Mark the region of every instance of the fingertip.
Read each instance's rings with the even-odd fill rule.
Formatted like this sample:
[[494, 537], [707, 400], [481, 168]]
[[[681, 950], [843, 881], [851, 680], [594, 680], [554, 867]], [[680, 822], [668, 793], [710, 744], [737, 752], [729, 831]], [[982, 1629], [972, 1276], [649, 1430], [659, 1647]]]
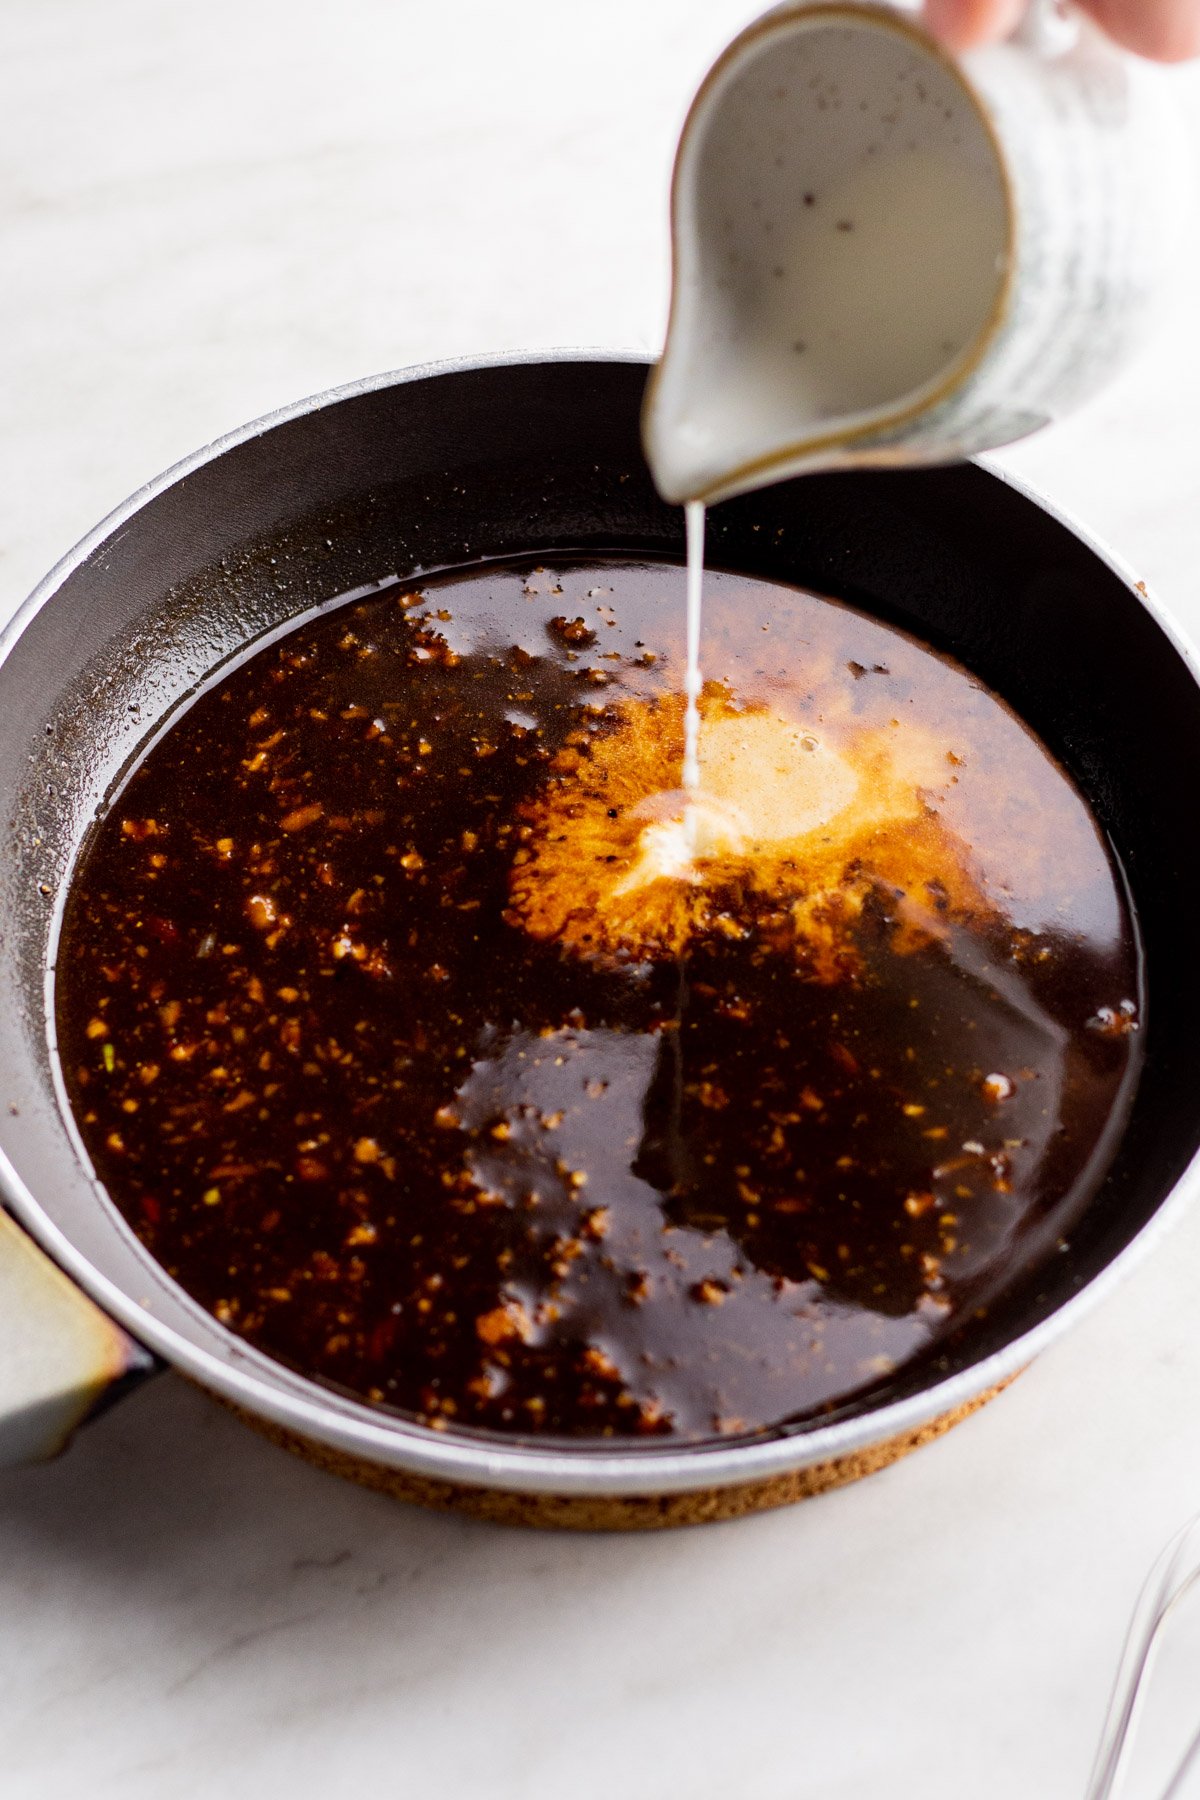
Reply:
[[1200, 0], [1082, 0], [1086, 10], [1117, 43], [1138, 55], [1164, 63], [1176, 63], [1190, 60], [1200, 55]]
[[1015, 29], [1024, 11], [1024, 0], [924, 0], [923, 17], [927, 27], [947, 48], [958, 51], [969, 49], [981, 43], [1004, 37]]

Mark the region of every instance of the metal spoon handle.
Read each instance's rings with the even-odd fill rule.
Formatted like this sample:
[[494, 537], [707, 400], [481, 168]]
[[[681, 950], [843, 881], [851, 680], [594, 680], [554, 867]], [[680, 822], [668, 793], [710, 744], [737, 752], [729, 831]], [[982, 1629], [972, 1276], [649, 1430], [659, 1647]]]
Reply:
[[[1116, 1800], [1124, 1783], [1135, 1733], [1164, 1626], [1173, 1610], [1200, 1580], [1200, 1516], [1196, 1516], [1167, 1544], [1152, 1568], [1139, 1597], [1124, 1644], [1092, 1774], [1085, 1800]], [[1200, 1730], [1189, 1744], [1162, 1799], [1176, 1800], [1189, 1772], [1200, 1757]]]

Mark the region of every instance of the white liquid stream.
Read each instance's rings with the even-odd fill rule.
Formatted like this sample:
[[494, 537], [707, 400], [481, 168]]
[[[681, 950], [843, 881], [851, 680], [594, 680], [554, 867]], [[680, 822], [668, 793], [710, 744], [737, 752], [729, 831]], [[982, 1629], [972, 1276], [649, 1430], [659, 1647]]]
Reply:
[[706, 509], [702, 502], [692, 501], [685, 506], [687, 566], [687, 613], [685, 699], [685, 734], [682, 782], [689, 799], [695, 798], [700, 788], [699, 736], [700, 728], [699, 698], [702, 688], [700, 661]]

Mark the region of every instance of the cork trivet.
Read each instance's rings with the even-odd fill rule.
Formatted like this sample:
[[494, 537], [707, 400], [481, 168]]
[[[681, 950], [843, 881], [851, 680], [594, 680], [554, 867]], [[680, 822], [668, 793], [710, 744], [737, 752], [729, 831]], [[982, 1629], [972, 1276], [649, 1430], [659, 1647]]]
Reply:
[[305, 1437], [225, 1401], [243, 1421], [274, 1442], [320, 1468], [396, 1498], [430, 1508], [460, 1512], [502, 1525], [586, 1531], [648, 1530], [713, 1523], [785, 1506], [869, 1476], [944, 1434], [999, 1394], [1016, 1377], [1011, 1377], [965, 1403], [917, 1428], [852, 1453], [782, 1474], [727, 1486], [658, 1495], [590, 1496], [521, 1493], [453, 1483], [381, 1466]]

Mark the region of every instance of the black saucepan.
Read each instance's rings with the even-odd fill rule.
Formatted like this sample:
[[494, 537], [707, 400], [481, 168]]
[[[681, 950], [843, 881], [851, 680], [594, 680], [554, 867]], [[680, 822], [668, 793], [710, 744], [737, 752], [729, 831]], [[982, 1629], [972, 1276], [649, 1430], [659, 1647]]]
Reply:
[[1127, 870], [1147, 952], [1148, 1004], [1144, 1073], [1117, 1159], [1063, 1255], [1018, 1283], [933, 1363], [905, 1371], [847, 1416], [737, 1444], [676, 1448], [549, 1447], [429, 1431], [317, 1386], [250, 1349], [191, 1302], [152, 1261], [87, 1173], [56, 1080], [46, 977], [63, 890], [82, 837], [112, 781], [155, 725], [195, 684], [257, 634], [376, 576], [550, 549], [682, 551], [682, 516], [656, 498], [639, 452], [638, 413], [647, 369], [628, 359], [538, 358], [405, 372], [316, 399], [234, 434], [139, 492], [48, 576], [0, 641], [0, 1177], [9, 1219], [0, 1218], [0, 1449], [11, 1462], [44, 1449], [116, 1379], [165, 1360], [292, 1446], [383, 1488], [501, 1516], [586, 1525], [657, 1523], [727, 1514], [795, 1497], [876, 1467], [956, 1417], [1014, 1373], [1115, 1278], [1181, 1206], [1200, 1135], [1200, 966], [1192, 945], [1200, 857], [1193, 796], [1200, 791], [1200, 685], [1189, 653], [1137, 584], [1071, 526], [1003, 477], [983, 467], [810, 477], [717, 507], [710, 521], [712, 561], [836, 595], [953, 653], [1017, 708], [1078, 780]]

